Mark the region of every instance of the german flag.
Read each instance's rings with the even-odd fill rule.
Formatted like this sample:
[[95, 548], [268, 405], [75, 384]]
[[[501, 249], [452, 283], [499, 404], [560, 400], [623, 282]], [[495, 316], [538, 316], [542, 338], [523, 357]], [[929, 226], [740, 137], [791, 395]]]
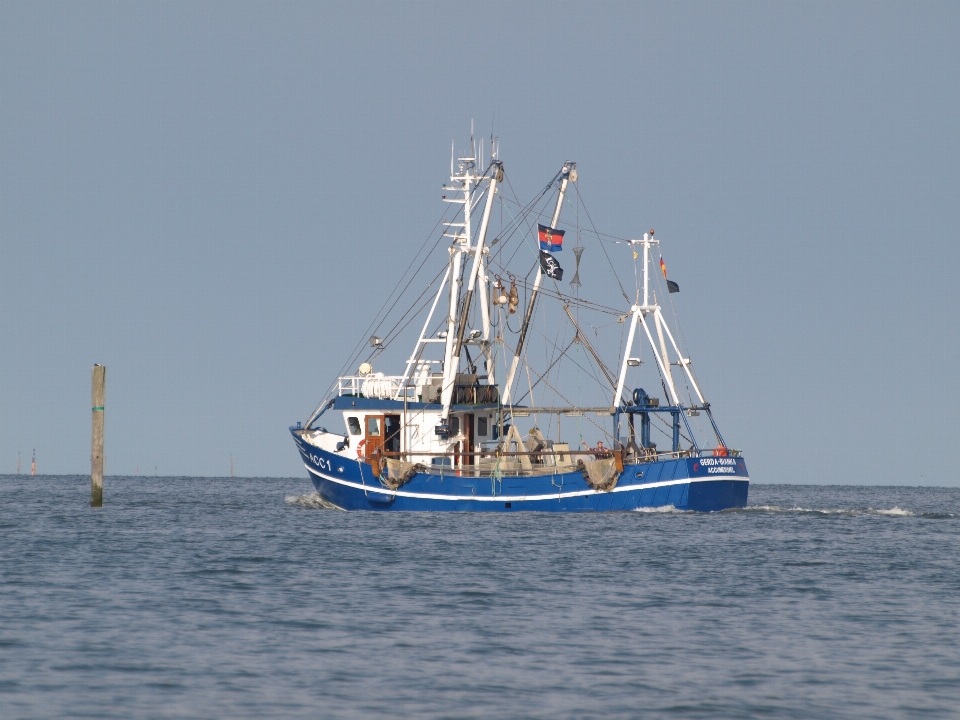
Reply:
[[668, 293], [674, 293], [679, 292], [679, 288], [678, 284], [672, 281], [667, 278], [667, 272], [665, 262], [661, 256], [660, 261], [660, 267], [667, 284]]

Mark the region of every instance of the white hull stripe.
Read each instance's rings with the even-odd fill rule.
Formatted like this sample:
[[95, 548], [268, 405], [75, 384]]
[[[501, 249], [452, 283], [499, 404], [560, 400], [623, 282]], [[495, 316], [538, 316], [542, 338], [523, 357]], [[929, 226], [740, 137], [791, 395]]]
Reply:
[[367, 492], [373, 492], [378, 494], [421, 499], [460, 501], [473, 501], [500, 502], [548, 500], [649, 489], [695, 482], [710, 482], [720, 480], [732, 480], [749, 482], [749, 478], [741, 476], [716, 476], [678, 479], [652, 483], [617, 486], [610, 491], [584, 490], [565, 493], [555, 493], [540, 495], [500, 495], [493, 497], [470, 495], [455, 495], [424, 493], [415, 493], [398, 490], [391, 490], [382, 486], [372, 487], [328, 476], [318, 472], [304, 463], [308, 472], [326, 480], [342, 485]]

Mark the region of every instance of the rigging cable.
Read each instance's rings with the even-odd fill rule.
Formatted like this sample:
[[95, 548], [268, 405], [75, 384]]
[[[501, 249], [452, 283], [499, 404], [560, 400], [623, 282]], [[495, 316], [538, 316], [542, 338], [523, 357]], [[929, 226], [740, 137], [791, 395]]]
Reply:
[[[602, 243], [599, 243], [608, 262], [624, 298], [630, 303], [632, 302], [627, 295], [605, 248]], [[584, 211], [588, 218], [595, 233], [599, 236], [599, 234], [596, 230], [596, 228], [579, 192], [579, 188], [577, 184], [574, 184], [578, 200], [583, 206]]]
[[[553, 363], [548, 366], [544, 372], [546, 376], [550, 371], [563, 357], [567, 351], [576, 341], [576, 332], [575, 337], [560, 354]], [[532, 385], [531, 389], [516, 401], [518, 403], [522, 402], [532, 391], [532, 387], [536, 387], [540, 382], [539, 378], [538, 381]]]
[[[529, 226], [528, 221], [528, 215], [534, 210], [536, 206], [544, 197], [547, 191], [551, 189], [554, 179], [535, 200], [527, 205], [520, 214], [518, 218], [514, 218], [513, 222], [516, 226], [510, 235], [510, 239], [520, 227], [521, 222], [526, 223], [527, 234], [532, 234], [532, 230]], [[519, 243], [513, 253], [505, 264], [510, 264], [522, 247], [526, 247], [525, 243]], [[507, 183], [516, 198], [516, 194], [509, 179], [505, 178]], [[524, 278], [529, 277], [531, 269]], [[507, 211], [513, 217], [508, 207]], [[542, 209], [538, 214], [542, 213]]]
[[[378, 332], [389, 316], [390, 310], [395, 308], [406, 290], [402, 290], [395, 300], [393, 296], [402, 283], [406, 283], [406, 288], [410, 285], [420, 272], [432, 254], [442, 241], [445, 236], [442, 232], [434, 244], [426, 254], [415, 272], [407, 279], [407, 274], [418, 257], [419, 257], [434, 231], [444, 222], [444, 217], [447, 211], [445, 210], [438, 221], [430, 232], [430, 234], [421, 246], [389, 295], [384, 305], [378, 313], [371, 325], [375, 322], [379, 323], [373, 330], [374, 333]], [[483, 192], [477, 193], [476, 190], [480, 187], [480, 183], [487, 175], [493, 166], [492, 160], [490, 164], [481, 175], [477, 176], [477, 186], [471, 194], [471, 198], [467, 198], [468, 203], [474, 195], [476, 199], [470, 207], [475, 208], [484, 194]], [[451, 221], [454, 222], [464, 211], [465, 206], [458, 208]], [[363, 341], [362, 337], [357, 349], [361, 346]], [[386, 308], [386, 312], [382, 317], [380, 316]], [[402, 318], [396, 322], [402, 322]], [[419, 298], [414, 303], [418, 302]]]
[[[402, 333], [418, 316], [432, 300], [432, 293], [419, 306], [413, 305], [400, 319], [383, 341], [383, 345], [386, 346]], [[415, 302], [420, 302], [428, 292], [439, 277], [440, 272], [431, 283]], [[402, 326], [398, 325], [406, 318], [406, 322]], [[441, 272], [446, 271], [445, 266]], [[410, 316], [407, 320], [408, 314]]]
[[[573, 407], [577, 407], [547, 380], [534, 369], [530, 368], [524, 357], [523, 363], [527, 366], [528, 371], [531, 371], [562, 399]], [[613, 436], [607, 431], [585, 414], [581, 416], [585, 418], [592, 424], [608, 437], [612, 438]]]
[[[305, 426], [309, 428], [313, 421], [320, 415], [338, 386], [339, 378], [344, 375], [348, 368], [358, 360], [365, 340], [370, 334], [381, 315], [388, 306], [393, 307], [403, 294], [403, 291], [391, 305], [390, 299], [403, 282], [405, 277], [416, 260], [423, 251], [433, 234], [442, 223], [446, 213], [446, 209], [429, 233], [400, 278], [388, 297], [387, 301], [371, 322], [352, 351], [348, 360], [342, 365], [340, 370], [337, 374], [335, 382], [325, 394], [310, 416]], [[434, 245], [426, 254], [417, 269], [410, 278], [408, 282], [412, 281], [422, 269], [430, 255], [439, 244], [443, 237], [442, 232]], [[386, 319], [386, 315], [380, 321], [380, 325]]]

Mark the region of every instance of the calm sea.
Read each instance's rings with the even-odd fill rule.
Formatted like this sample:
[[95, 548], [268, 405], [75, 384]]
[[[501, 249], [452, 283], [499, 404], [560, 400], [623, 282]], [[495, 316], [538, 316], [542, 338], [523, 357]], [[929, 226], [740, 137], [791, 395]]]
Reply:
[[106, 478], [104, 509], [90, 510], [88, 477], [0, 476], [0, 718], [15, 718], [504, 717], [853, 718], [960, 718], [960, 489], [753, 485], [748, 510], [708, 515], [665, 512], [580, 515], [373, 514], [324, 510], [306, 479]]

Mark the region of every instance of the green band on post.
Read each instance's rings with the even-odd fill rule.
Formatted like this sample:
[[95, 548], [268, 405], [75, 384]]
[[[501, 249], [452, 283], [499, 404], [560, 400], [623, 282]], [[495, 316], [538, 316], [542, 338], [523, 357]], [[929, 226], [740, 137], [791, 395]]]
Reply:
[[101, 406], [96, 406], [92, 408], [92, 411], [103, 411], [105, 407]]

